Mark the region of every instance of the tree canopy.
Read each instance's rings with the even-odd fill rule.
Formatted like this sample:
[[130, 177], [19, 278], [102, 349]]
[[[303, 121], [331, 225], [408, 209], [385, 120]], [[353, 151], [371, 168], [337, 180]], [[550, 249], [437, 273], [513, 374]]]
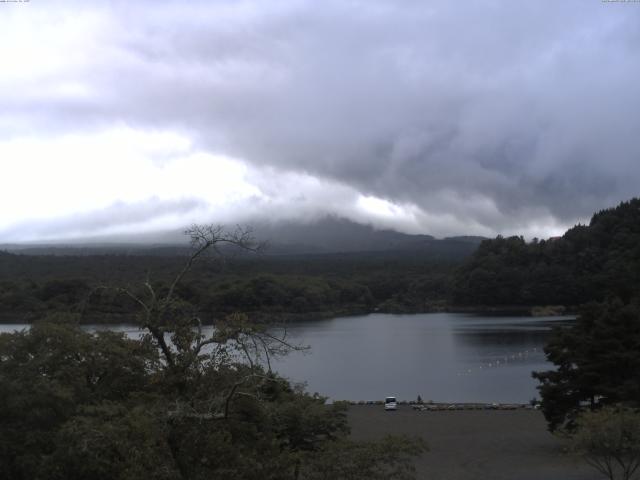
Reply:
[[141, 339], [131, 339], [117, 332], [87, 332], [78, 325], [76, 316], [61, 316], [34, 323], [30, 329], [0, 336], [0, 479], [103, 479], [132, 480], [152, 478], [165, 479], [307, 479], [334, 478], [347, 471], [352, 479], [378, 478], [405, 479], [413, 478], [412, 458], [426, 450], [422, 440], [398, 437], [370, 443], [350, 441], [345, 404], [326, 405], [323, 396], [311, 395], [271, 371], [269, 358], [297, 347], [264, 326], [253, 324], [246, 315], [232, 314], [216, 322], [210, 335], [204, 335], [197, 309], [174, 294], [197, 258], [220, 243], [230, 243], [242, 248], [249, 248], [246, 237], [216, 229], [191, 229], [194, 251], [169, 285], [158, 288], [148, 279], [138, 288], [118, 287], [114, 293], [127, 297], [138, 310]]
[[573, 326], [557, 328], [545, 349], [548, 360], [554, 364], [557, 369], [541, 372], [534, 372], [533, 376], [541, 382], [539, 389], [542, 399], [542, 408], [551, 430], [566, 426], [572, 428], [578, 414], [585, 408], [595, 409], [607, 405], [621, 404], [640, 407], [640, 309], [637, 301], [625, 303], [616, 298], [599, 304], [593, 303], [585, 307]]
[[588, 226], [578, 225], [568, 230], [562, 237], [545, 240], [527, 242], [521, 237], [498, 238], [482, 242], [477, 250], [456, 273], [453, 291], [453, 303], [463, 305], [564, 305], [577, 306], [590, 301], [601, 301], [610, 296], [618, 296], [626, 302], [640, 291], [640, 199], [635, 198], [616, 207], [595, 213]]
[[611, 480], [631, 480], [636, 472], [640, 467], [640, 413], [631, 409], [607, 407], [596, 411], [586, 412], [580, 415], [576, 431], [572, 438], [572, 446], [575, 451], [581, 454], [590, 465]]

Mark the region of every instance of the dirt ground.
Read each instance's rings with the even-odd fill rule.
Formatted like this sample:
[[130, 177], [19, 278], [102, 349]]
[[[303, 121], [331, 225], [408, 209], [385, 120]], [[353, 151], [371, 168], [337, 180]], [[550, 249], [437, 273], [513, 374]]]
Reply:
[[417, 479], [443, 480], [602, 480], [601, 476], [580, 458], [565, 452], [563, 442], [551, 435], [546, 429], [546, 424], [541, 412], [533, 410], [513, 410], [509, 411], [491, 410], [449, 411], [414, 411], [408, 406], [400, 406], [396, 412], [385, 412], [383, 406], [377, 405], [350, 406], [349, 415], [353, 438], [361, 440], [372, 440], [388, 434], [404, 434], [423, 437], [431, 449], [416, 461]]

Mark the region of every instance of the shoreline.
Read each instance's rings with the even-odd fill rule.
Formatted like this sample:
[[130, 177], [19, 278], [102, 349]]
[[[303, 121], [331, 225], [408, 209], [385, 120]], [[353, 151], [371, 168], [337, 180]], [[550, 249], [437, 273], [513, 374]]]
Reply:
[[[442, 308], [416, 309], [394, 309], [390, 310], [354, 308], [346, 308], [342, 310], [320, 311], [303, 313], [289, 312], [276, 312], [272, 313], [256, 312], [241, 312], [255, 318], [256, 323], [291, 324], [299, 322], [325, 320], [342, 317], [360, 316], [374, 314], [403, 315], [442, 313], [499, 316], [535, 317], [552, 316], [577, 316], [577, 307], [555, 306], [501, 306], [497, 307], [483, 306], [464, 307], [460, 306], [447, 306]], [[135, 314], [108, 313], [104, 314], [87, 315], [80, 321], [80, 325], [101, 324], [106, 325], [135, 324]], [[0, 324], [4, 325], [19, 324], [30, 324], [45, 318], [48, 313], [32, 312], [17, 312], [14, 314], [0, 313]], [[219, 312], [216, 314], [222, 317], [229, 314], [229, 312]], [[78, 312], [61, 312], [52, 313], [67, 313], [74, 314]]]
[[[418, 402], [414, 400], [409, 401], [403, 400], [399, 400], [396, 405], [410, 408], [415, 411], [478, 410], [538, 410], [535, 406], [530, 403], [511, 403], [493, 402], [489, 403], [485, 402]], [[379, 400], [336, 400], [332, 403], [346, 403], [351, 406], [383, 406], [385, 401]]]

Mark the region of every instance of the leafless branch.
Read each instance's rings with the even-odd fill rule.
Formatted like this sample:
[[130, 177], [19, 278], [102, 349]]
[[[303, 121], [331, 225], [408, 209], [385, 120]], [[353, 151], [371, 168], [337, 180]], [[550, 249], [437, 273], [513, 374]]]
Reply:
[[[262, 379], [266, 381], [276, 382], [281, 381], [276, 378], [268, 376], [256, 374], [250, 374], [242, 378], [238, 381], [233, 384], [229, 393], [225, 399], [224, 406], [223, 414], [223, 418], [228, 418], [229, 409], [231, 401], [235, 394], [240, 394], [241, 392], [236, 393], [238, 388], [239, 388], [248, 381], [255, 378]], [[249, 394], [244, 393], [247, 397]], [[256, 398], [255, 396], [252, 397]]]
[[222, 257], [222, 254], [218, 248], [219, 244], [226, 244], [237, 247], [245, 251], [257, 252], [261, 249], [261, 245], [256, 243], [253, 238], [253, 233], [251, 229], [247, 227], [236, 226], [235, 230], [229, 233], [220, 225], [204, 225], [194, 224], [188, 229], [184, 233], [190, 237], [191, 245], [194, 250], [185, 264], [173, 281], [163, 302], [167, 304], [171, 301], [176, 287], [191, 268], [195, 260], [208, 250], [212, 250]]
[[266, 343], [262, 337], [258, 337], [262, 345], [263, 349], [265, 353], [265, 357], [267, 362], [268, 370], [270, 373], [272, 370], [270, 356], [268, 348]]

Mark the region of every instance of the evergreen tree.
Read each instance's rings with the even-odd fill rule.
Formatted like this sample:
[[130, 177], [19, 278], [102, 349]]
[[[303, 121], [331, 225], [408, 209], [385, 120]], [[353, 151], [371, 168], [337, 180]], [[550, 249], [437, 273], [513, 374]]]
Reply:
[[560, 238], [526, 243], [521, 237], [504, 238], [500, 236], [493, 240], [485, 240], [471, 257], [457, 271], [452, 292], [454, 303], [472, 305], [562, 305], [577, 306], [590, 301], [602, 301], [610, 296], [616, 296], [628, 302], [640, 289], [640, 199], [635, 198], [616, 207], [594, 214], [588, 226], [578, 225], [570, 229]]
[[539, 389], [542, 399], [542, 409], [552, 431], [563, 426], [572, 428], [577, 415], [585, 408], [595, 409], [605, 405], [624, 404], [630, 406], [640, 406], [640, 308], [636, 302], [626, 304], [617, 299], [598, 304], [591, 304], [585, 307], [573, 327], [558, 327], [545, 349], [548, 360], [556, 366], [554, 370], [532, 373], [541, 383]]

